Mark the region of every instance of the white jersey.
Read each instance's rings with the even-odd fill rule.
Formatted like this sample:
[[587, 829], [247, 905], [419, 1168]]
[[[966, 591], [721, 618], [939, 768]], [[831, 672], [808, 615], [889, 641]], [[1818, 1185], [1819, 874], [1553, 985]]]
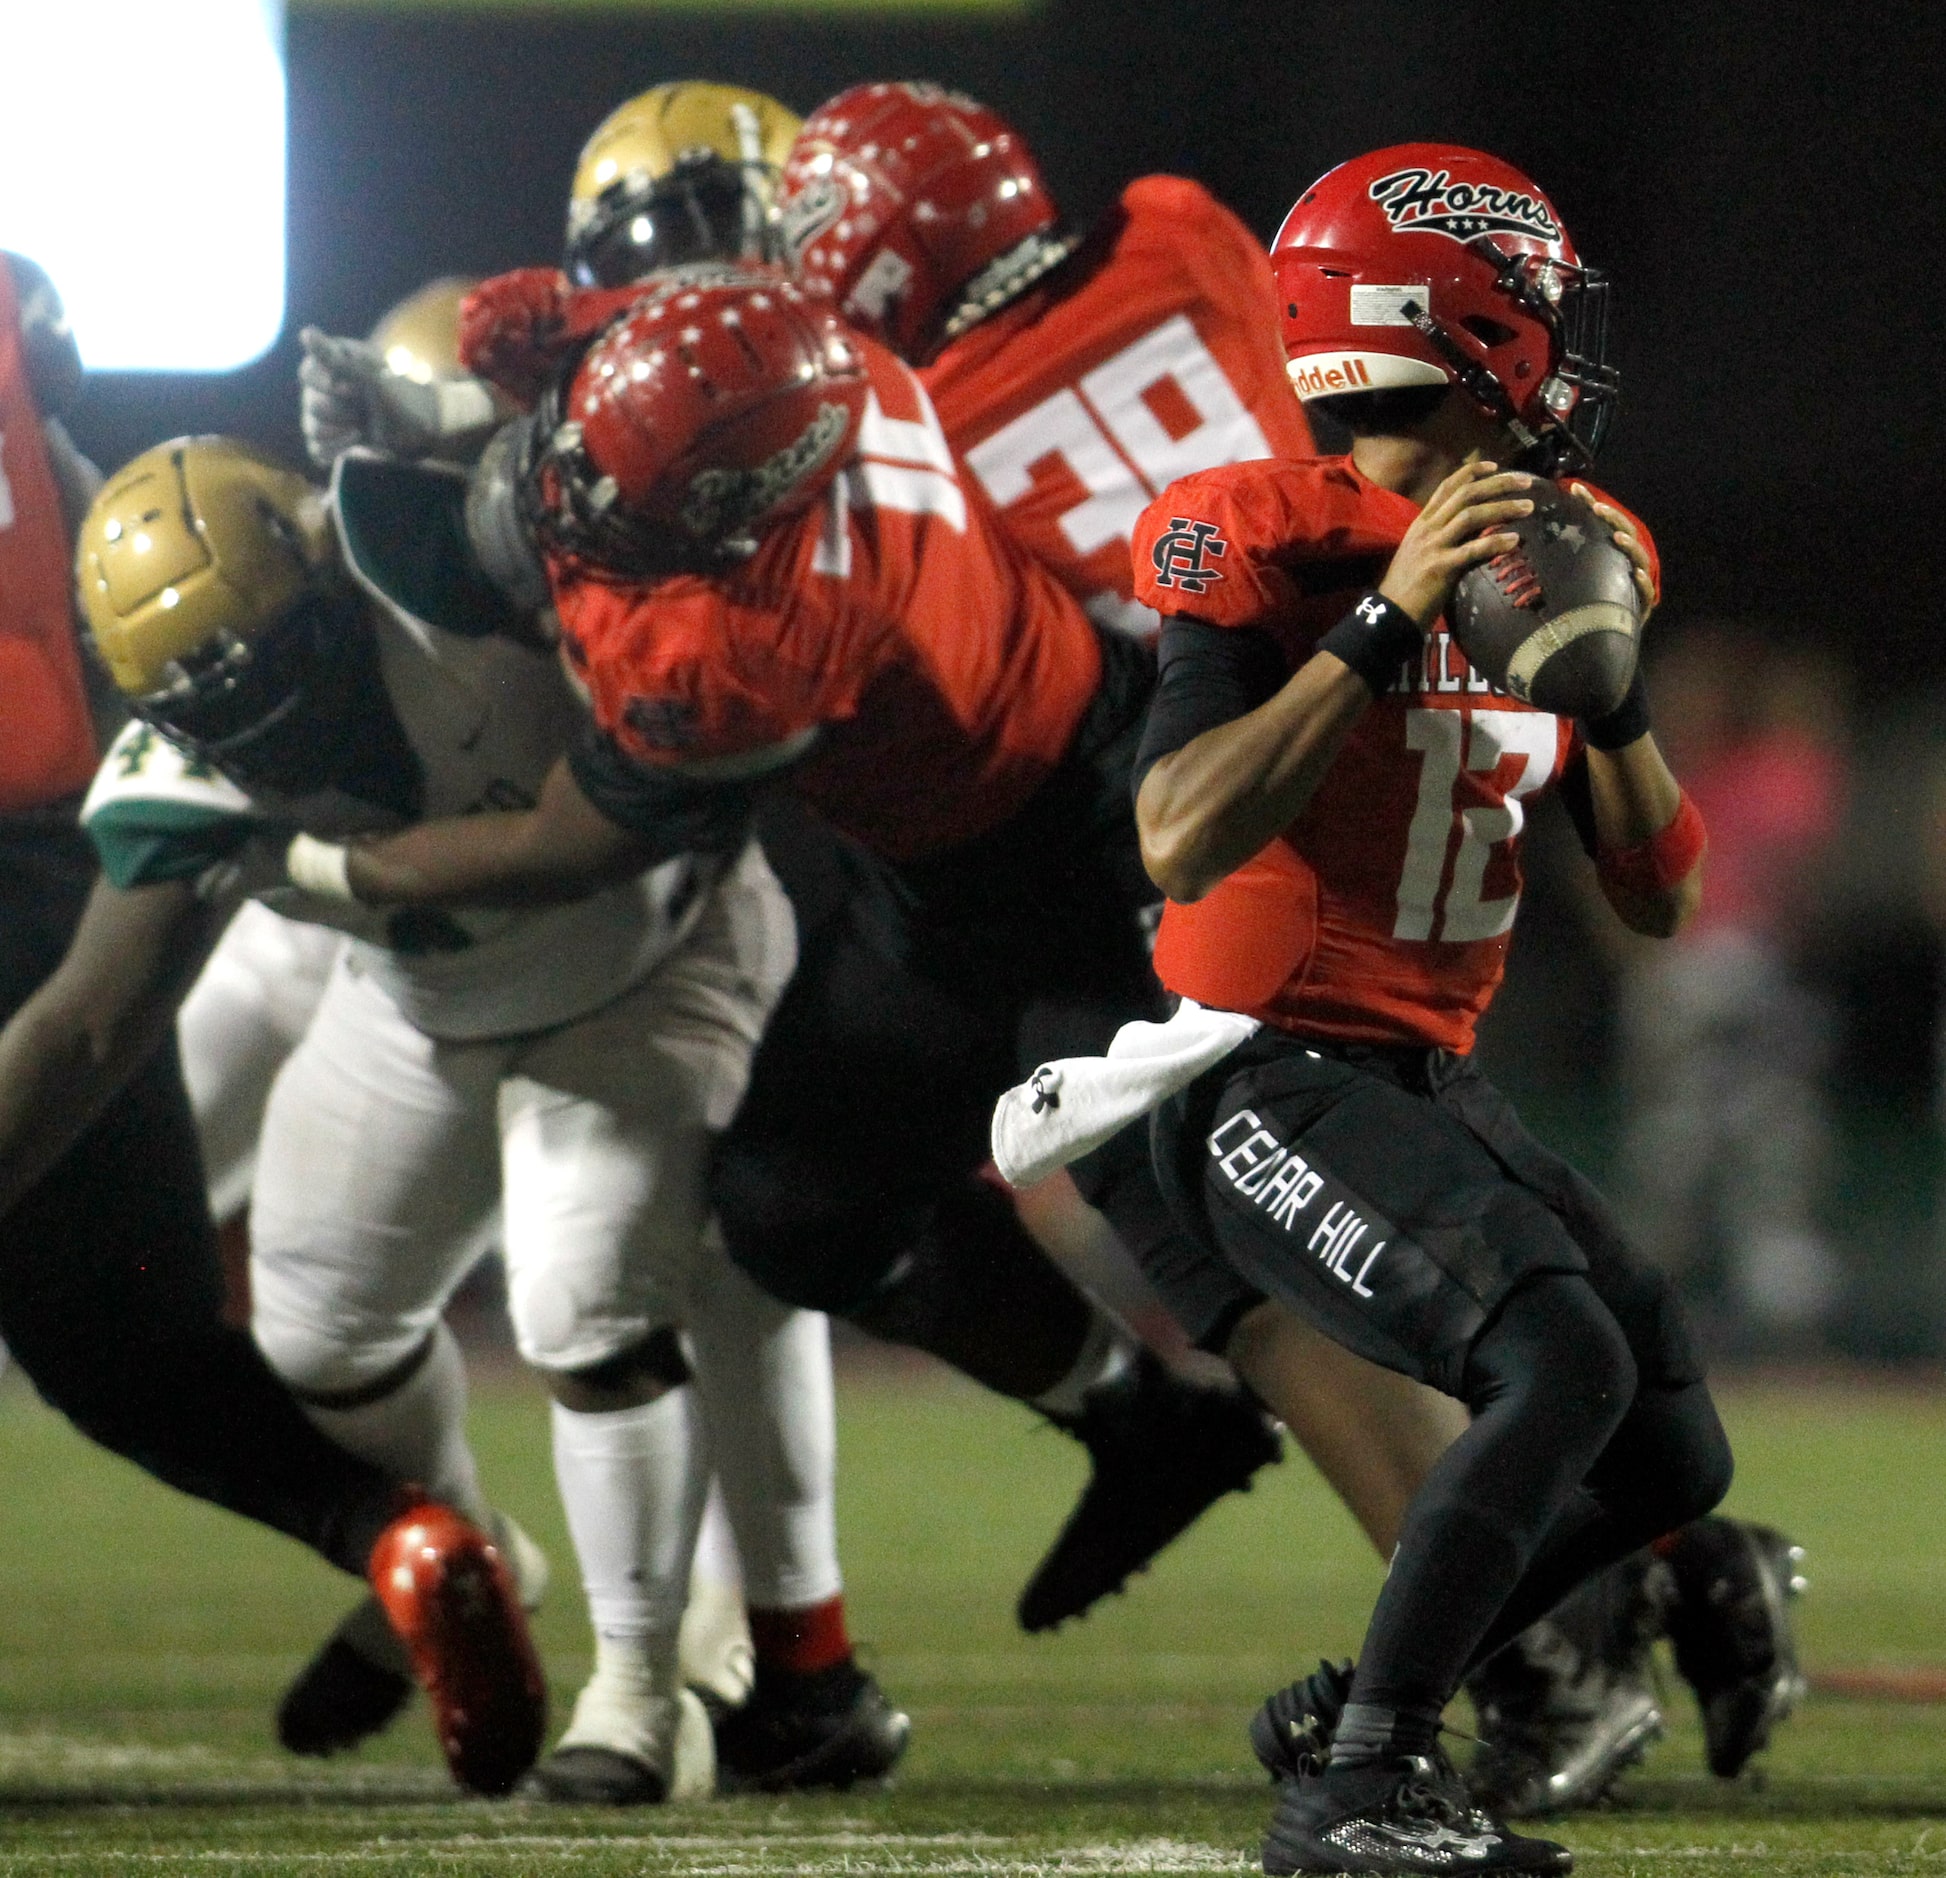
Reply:
[[[240, 887], [284, 915], [348, 932], [359, 967], [382, 985], [411, 1022], [432, 1036], [465, 1041], [570, 1023], [636, 984], [679, 944], [721, 867], [684, 856], [574, 903], [539, 910], [387, 911], [305, 894], [282, 879], [282, 850], [294, 828], [332, 839], [413, 821], [533, 805], [545, 775], [567, 748], [583, 714], [552, 654], [499, 635], [444, 630], [393, 597], [397, 587], [359, 553], [359, 522], [346, 523], [345, 498], [368, 460], [349, 457], [333, 478], [333, 510], [351, 569], [368, 599], [383, 694], [368, 701], [372, 711], [389, 711], [400, 735], [376, 740], [394, 771], [395, 788], [290, 798], [245, 791], [145, 722], [125, 727], [97, 772], [81, 814], [110, 878], [123, 886], [236, 872]], [[411, 807], [403, 814], [374, 804], [381, 797]]]

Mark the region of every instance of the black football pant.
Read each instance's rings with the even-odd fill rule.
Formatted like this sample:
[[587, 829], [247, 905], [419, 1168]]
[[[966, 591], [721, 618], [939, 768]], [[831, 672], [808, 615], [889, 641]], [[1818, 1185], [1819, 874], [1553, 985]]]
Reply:
[[[1142, 647], [1108, 636], [1102, 685], [1061, 766], [1008, 824], [929, 862], [890, 867], [831, 834], [790, 798], [767, 803], [759, 833], [799, 920], [800, 966], [760, 1045], [747, 1098], [715, 1157], [712, 1196], [733, 1258], [775, 1297], [842, 1316], [877, 1335], [928, 1350], [999, 1392], [1030, 1399], [1062, 1380], [1084, 1350], [1094, 1310], [1024, 1230], [1010, 1202], [981, 1178], [996, 1098], [1045, 1057], [1100, 1050], [1123, 1022], [1160, 1013], [1140, 911], [1157, 897], [1140, 864], [1127, 778], [1155, 665]], [[1138, 1133], [1073, 1169], [1077, 1185], [1137, 1252], [1174, 1231]]]
[[786, 800], [770, 806], [762, 831], [766, 852], [792, 900], [799, 927], [800, 964], [760, 1044], [746, 1098], [712, 1158], [711, 1199], [733, 1259], [779, 1300], [835, 1314], [884, 1339], [925, 1350], [1000, 1393], [1029, 1400], [1063, 1380], [1082, 1353], [1093, 1309], [1026, 1232], [1009, 1200], [980, 1177], [993, 1099], [1013, 1078], [1012, 1034], [981, 998], [924, 966], [911, 906], [886, 870]]
[[[312, 1426], [244, 1333], [221, 1322], [222, 1279], [192, 1118], [172, 1043], [162, 1047], [61, 1162], [0, 1223], [0, 1337], [43, 1398], [86, 1434], [167, 1484], [284, 1532], [348, 1571], [361, 1574], [372, 1544], [395, 1509], [396, 1482], [333, 1445]], [[51, 815], [0, 819], [0, 1019], [11, 1016], [59, 961], [94, 877], [91, 852], [70, 822]]]
[[1353, 1701], [1434, 1718], [1468, 1673], [1586, 1578], [1714, 1507], [1730, 1485], [1731, 1454], [1705, 1383], [1642, 1383], [1624, 1331], [1583, 1275], [1542, 1272], [1517, 1282], [1470, 1351], [1461, 1393], [1475, 1419], [1432, 1470], [1411, 1505], [1358, 1662]]

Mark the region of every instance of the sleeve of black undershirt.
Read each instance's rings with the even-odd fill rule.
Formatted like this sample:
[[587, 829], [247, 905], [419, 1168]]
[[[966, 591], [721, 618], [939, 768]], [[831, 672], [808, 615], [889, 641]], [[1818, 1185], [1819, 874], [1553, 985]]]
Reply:
[[729, 854], [740, 849], [750, 830], [759, 785], [740, 781], [698, 781], [635, 762], [606, 734], [589, 725], [570, 749], [568, 760], [576, 784], [593, 807], [605, 818], [652, 844], [644, 864], [686, 853]]
[[1568, 814], [1584, 852], [1592, 859], [1598, 854], [1598, 840], [1591, 785], [1585, 752], [1578, 753], [1563, 772], [1557, 787], [1557, 794]]
[[1290, 675], [1284, 654], [1272, 635], [1254, 628], [1219, 628], [1194, 619], [1176, 617], [1165, 620], [1158, 647], [1158, 675], [1133, 772], [1132, 787], [1138, 791], [1151, 766], [1208, 730], [1247, 714], [1275, 695]]

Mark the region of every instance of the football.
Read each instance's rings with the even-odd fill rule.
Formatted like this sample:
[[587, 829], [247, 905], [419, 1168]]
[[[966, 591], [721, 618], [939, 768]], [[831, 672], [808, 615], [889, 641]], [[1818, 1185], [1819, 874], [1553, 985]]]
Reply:
[[1635, 672], [1642, 615], [1631, 562], [1587, 501], [1548, 481], [1532, 486], [1533, 512], [1501, 526], [1520, 537], [1519, 546], [1469, 570], [1458, 582], [1448, 614], [1454, 638], [1475, 669], [1495, 687], [1536, 708], [1583, 720], [1604, 715], [1621, 703]]

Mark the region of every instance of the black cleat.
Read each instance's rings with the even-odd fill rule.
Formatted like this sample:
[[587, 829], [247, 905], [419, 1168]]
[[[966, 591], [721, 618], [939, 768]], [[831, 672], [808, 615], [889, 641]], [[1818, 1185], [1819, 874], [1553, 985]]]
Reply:
[[1719, 1777], [1732, 1779], [1769, 1740], [1774, 1727], [1793, 1712], [1806, 1687], [1798, 1666], [1789, 1602], [1807, 1587], [1800, 1570], [1804, 1551], [1772, 1528], [1712, 1515], [1680, 1530], [1666, 1556], [1677, 1588], [1667, 1627], [1679, 1671], [1695, 1692], [1704, 1720], [1708, 1766]]
[[1266, 1698], [1250, 1723], [1249, 1736], [1254, 1755], [1274, 1782], [1321, 1773], [1328, 1761], [1330, 1749], [1352, 1685], [1353, 1663], [1321, 1661], [1317, 1671]]
[[1049, 1418], [1084, 1444], [1092, 1461], [1091, 1478], [1061, 1533], [1024, 1588], [1017, 1606], [1018, 1622], [1029, 1633], [1051, 1630], [1122, 1586], [1226, 1493], [1248, 1489], [1258, 1468], [1283, 1458], [1277, 1427], [1250, 1399], [1227, 1390], [1184, 1382], [1144, 1349], [1128, 1374], [1092, 1393], [1081, 1416]]
[[1645, 1552], [1620, 1562], [1589, 1581], [1470, 1676], [1466, 1686], [1475, 1708], [1480, 1742], [1466, 1776], [1475, 1799], [1504, 1818], [1551, 1814], [1596, 1804], [1664, 1731], [1654, 1680], [1652, 1652], [1674, 1592], [1669, 1567]]
[[779, 1674], [759, 1664], [750, 1698], [716, 1722], [717, 1779], [722, 1792], [843, 1789], [888, 1775], [904, 1753], [910, 1737], [910, 1717], [893, 1707], [875, 1680], [849, 1660], [828, 1670], [802, 1675]]
[[1499, 1872], [1564, 1873], [1572, 1870], [1572, 1855], [1557, 1843], [1517, 1835], [1471, 1802], [1462, 1783], [1442, 1758], [1416, 1756], [1328, 1769], [1308, 1778], [1280, 1782], [1275, 1812], [1262, 1849], [1262, 1866], [1267, 1875], [1307, 1872], [1405, 1873]]
[[284, 1748], [298, 1755], [324, 1757], [352, 1749], [390, 1726], [411, 1698], [415, 1686], [409, 1673], [373, 1661], [335, 1633], [296, 1677], [281, 1700], [276, 1717], [277, 1737]]

